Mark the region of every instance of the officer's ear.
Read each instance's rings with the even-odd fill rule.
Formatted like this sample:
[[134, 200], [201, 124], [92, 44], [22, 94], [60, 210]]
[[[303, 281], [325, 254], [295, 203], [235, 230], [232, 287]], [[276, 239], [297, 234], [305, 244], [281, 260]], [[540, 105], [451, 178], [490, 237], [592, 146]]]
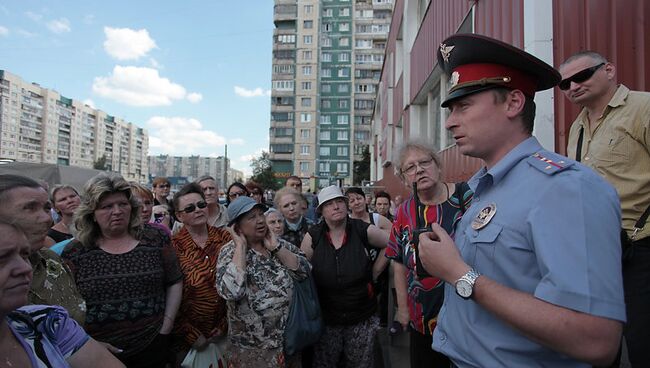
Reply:
[[505, 102], [505, 113], [508, 118], [513, 119], [519, 115], [520, 115], [524, 108], [526, 100], [526, 97], [521, 90], [516, 89], [508, 92], [508, 94]]

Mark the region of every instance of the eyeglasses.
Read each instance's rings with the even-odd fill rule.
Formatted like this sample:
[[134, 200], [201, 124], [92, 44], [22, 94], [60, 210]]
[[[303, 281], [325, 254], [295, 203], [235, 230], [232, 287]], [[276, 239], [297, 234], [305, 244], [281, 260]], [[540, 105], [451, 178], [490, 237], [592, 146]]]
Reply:
[[407, 175], [412, 175], [416, 173], [417, 171], [417, 167], [419, 167], [423, 169], [427, 169], [431, 167], [434, 161], [433, 158], [429, 158], [429, 159], [417, 162], [410, 165], [403, 169], [402, 172], [403, 173]]
[[227, 195], [232, 199], [234, 199], [240, 196], [244, 196], [246, 195], [245, 192], [232, 192]]
[[581, 83], [586, 81], [591, 78], [596, 71], [606, 63], [602, 63], [595, 66], [590, 67], [579, 72], [575, 74], [568, 78], [561, 81], [558, 86], [559, 86], [560, 90], [569, 90], [571, 82], [577, 83]]
[[170, 184], [160, 184], [156, 187], [161, 188], [170, 188]]
[[195, 204], [191, 204], [187, 206], [183, 209], [178, 212], [180, 212], [191, 213], [195, 211], [197, 207], [200, 209], [206, 208], [207, 204], [204, 200], [200, 201]]

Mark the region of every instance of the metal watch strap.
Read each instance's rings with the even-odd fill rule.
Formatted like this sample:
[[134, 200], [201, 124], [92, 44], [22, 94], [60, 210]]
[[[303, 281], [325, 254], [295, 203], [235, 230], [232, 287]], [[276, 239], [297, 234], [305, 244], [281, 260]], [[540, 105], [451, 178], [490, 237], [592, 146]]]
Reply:
[[475, 269], [471, 268], [467, 273], [460, 278], [468, 282], [473, 285], [474, 285], [476, 280], [481, 274], [477, 271]]

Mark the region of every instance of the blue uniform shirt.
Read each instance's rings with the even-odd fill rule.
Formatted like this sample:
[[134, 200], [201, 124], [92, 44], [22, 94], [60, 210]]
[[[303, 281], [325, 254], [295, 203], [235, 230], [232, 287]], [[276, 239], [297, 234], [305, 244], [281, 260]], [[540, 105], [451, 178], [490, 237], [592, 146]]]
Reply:
[[[620, 205], [616, 190], [592, 170], [563, 156], [544, 150], [535, 138], [531, 137], [514, 148], [490, 170], [482, 169], [468, 182], [475, 193], [472, 204], [456, 228], [455, 242], [465, 262], [487, 277], [503, 285], [532, 295], [547, 302], [577, 311], [621, 321], [625, 320], [621, 265], [620, 226]], [[455, 292], [454, 286], [447, 284], [445, 288], [445, 299], [433, 337], [433, 348], [447, 355], [460, 367], [590, 367], [585, 363], [581, 363], [532, 341], [508, 326], [473, 301], [460, 298]], [[494, 215], [485, 227], [475, 231], [471, 225], [479, 212], [490, 204], [497, 206]]]

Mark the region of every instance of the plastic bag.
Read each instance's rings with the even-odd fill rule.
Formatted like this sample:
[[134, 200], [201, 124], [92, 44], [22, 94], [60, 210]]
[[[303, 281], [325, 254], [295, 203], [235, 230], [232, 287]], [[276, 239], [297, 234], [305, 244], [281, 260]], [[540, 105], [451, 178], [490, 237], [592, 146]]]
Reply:
[[195, 349], [191, 349], [185, 357], [181, 364], [181, 368], [226, 368], [227, 364], [223, 349], [223, 348], [214, 343], [210, 343], [202, 350], [198, 351]]

